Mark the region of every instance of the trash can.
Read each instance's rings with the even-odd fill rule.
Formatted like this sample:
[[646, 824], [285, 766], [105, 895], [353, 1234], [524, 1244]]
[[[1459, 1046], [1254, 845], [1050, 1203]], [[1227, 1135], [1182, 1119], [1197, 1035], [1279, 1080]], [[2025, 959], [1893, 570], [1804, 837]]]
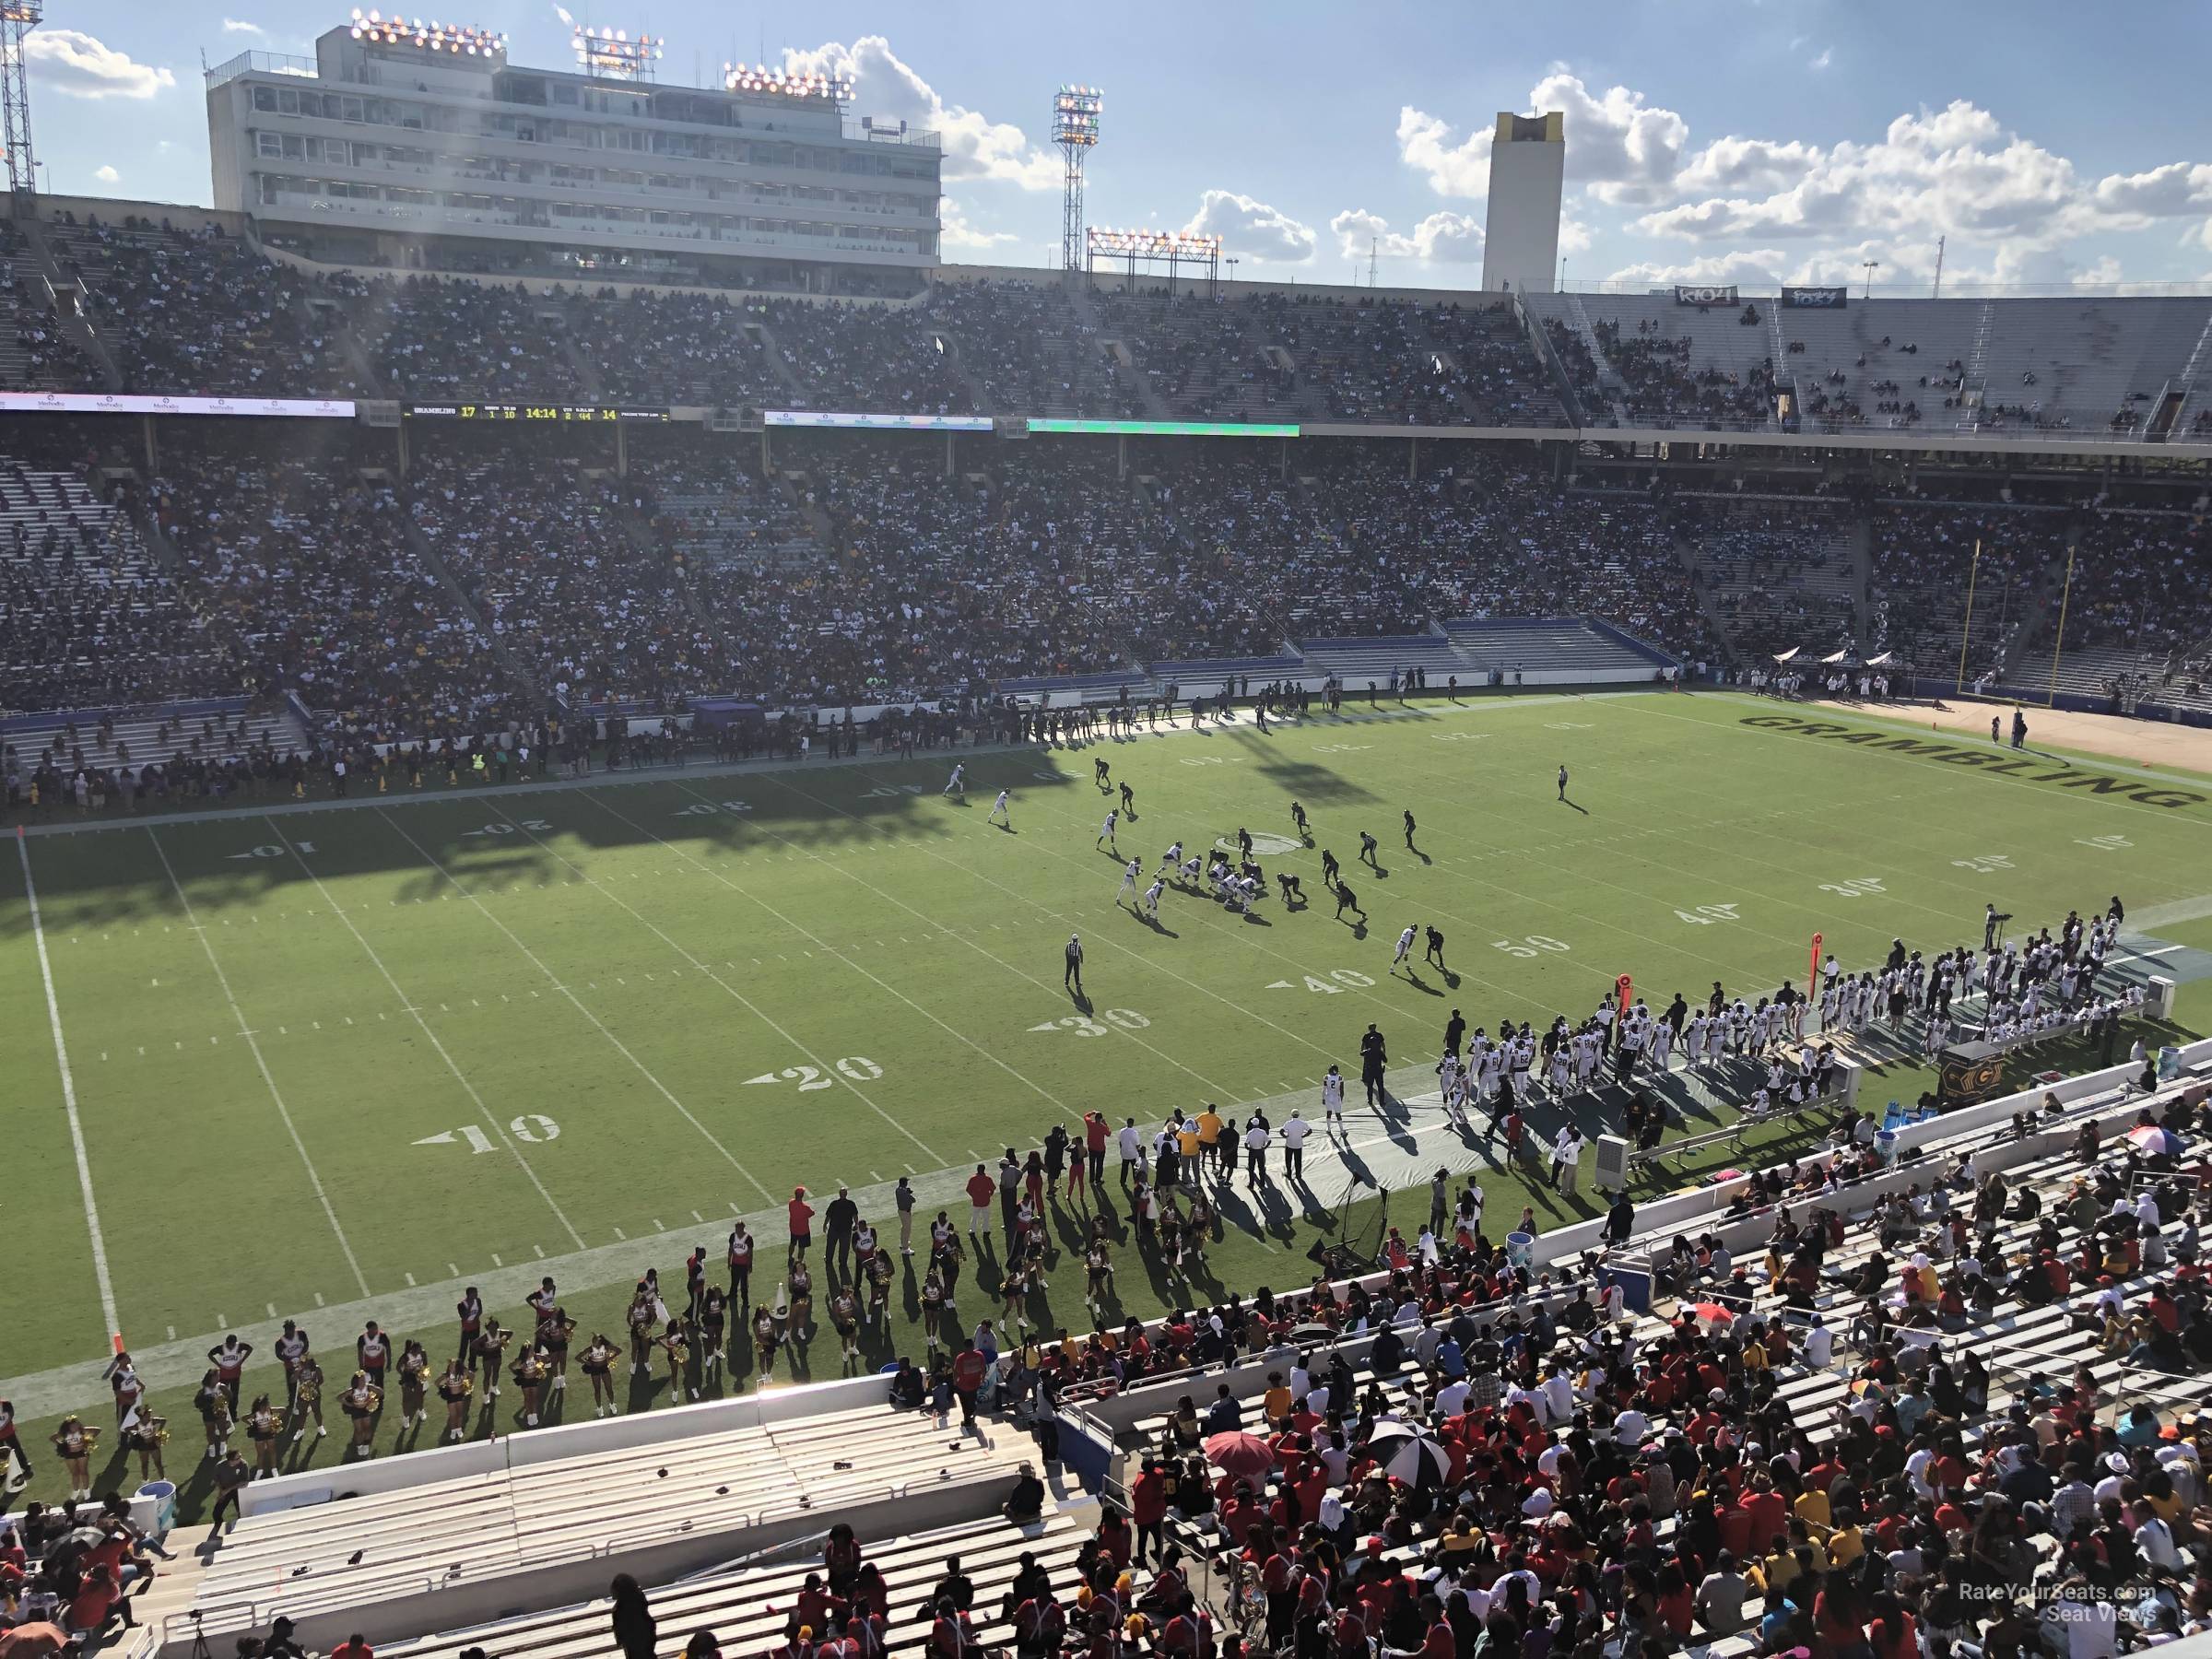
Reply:
[[131, 1501], [131, 1519], [135, 1525], [158, 1536], [164, 1536], [174, 1525], [176, 1487], [169, 1480], [157, 1480], [141, 1485], [133, 1495]]
[[1524, 1271], [1533, 1268], [1535, 1237], [1524, 1232], [1515, 1231], [1508, 1234], [1505, 1241], [1509, 1266]]
[[2157, 1075], [2160, 1083], [2169, 1083], [2177, 1079], [2181, 1073], [2182, 1053], [2178, 1046], [2168, 1045], [2159, 1047], [2157, 1055]]
[[1875, 1138], [1875, 1148], [1886, 1167], [1895, 1167], [1899, 1158], [1898, 1136], [1895, 1131], [1886, 1128], [1877, 1132]]

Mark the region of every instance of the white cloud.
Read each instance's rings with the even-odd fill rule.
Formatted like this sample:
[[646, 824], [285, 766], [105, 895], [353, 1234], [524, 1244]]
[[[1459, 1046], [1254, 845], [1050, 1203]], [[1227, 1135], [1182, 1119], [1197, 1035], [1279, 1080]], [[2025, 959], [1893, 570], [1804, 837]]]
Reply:
[[962, 209], [947, 198], [941, 206], [941, 243], [946, 248], [986, 249], [1014, 242], [1018, 239], [1011, 232], [986, 230], [972, 225], [966, 218]]
[[1487, 195], [1489, 159], [1494, 141], [1494, 125], [1484, 124], [1463, 140], [1453, 141], [1453, 129], [1441, 119], [1409, 106], [1402, 107], [1395, 135], [1402, 162], [1424, 172], [1432, 190], [1446, 196], [1481, 197]]
[[1559, 250], [1563, 253], [1586, 253], [1594, 244], [1594, 235], [1591, 228], [1563, 210], [1559, 233]]
[[1699, 257], [1678, 263], [1639, 262], [1613, 271], [1611, 281], [1663, 285], [1675, 283], [1733, 284], [1772, 288], [1782, 283], [1786, 256], [1779, 251], [1771, 249]]
[[[1662, 200], [1678, 168], [1689, 135], [1687, 121], [1676, 112], [1650, 104], [1641, 94], [1619, 85], [1594, 93], [1580, 76], [1557, 66], [1532, 88], [1525, 107], [1526, 113], [1563, 112], [1567, 177], [1596, 198], [1612, 204]], [[1423, 172], [1433, 191], [1456, 197], [1487, 195], [1488, 170], [1495, 125], [1485, 125], [1458, 140], [1450, 123], [1408, 104], [1401, 109], [1395, 135], [1402, 162]]]
[[102, 183], [112, 184], [119, 181], [120, 175], [117, 170], [112, 165], [101, 165], [94, 173], [95, 179]]
[[1833, 47], [1826, 47], [1810, 60], [1807, 66], [1814, 71], [1824, 71], [1830, 67], [1833, 60]]
[[1339, 256], [1351, 259], [1365, 258], [1372, 248], [1385, 257], [1413, 259], [1425, 264], [1462, 264], [1480, 261], [1484, 234], [1482, 224], [1473, 217], [1451, 211], [1433, 212], [1417, 223], [1410, 234], [1391, 231], [1387, 219], [1364, 209], [1347, 209], [1333, 217], [1329, 228], [1337, 240]]
[[1731, 135], [1715, 140], [1692, 155], [1673, 180], [1677, 190], [1687, 194], [1778, 191], [1795, 183], [1819, 164], [1823, 153], [1816, 147], [1794, 140], [1783, 143]]
[[175, 86], [175, 76], [169, 68], [140, 64], [89, 34], [68, 29], [41, 29], [26, 37], [25, 52], [43, 83], [66, 95], [96, 100], [115, 97], [146, 100]]
[[947, 182], [975, 179], [1007, 182], [1036, 192], [1061, 188], [1063, 161], [1048, 148], [1033, 145], [1019, 126], [989, 121], [982, 112], [947, 102], [912, 67], [896, 55], [884, 35], [866, 35], [848, 44], [831, 41], [810, 51], [786, 51], [783, 65], [787, 71], [837, 75], [853, 82], [855, 111], [875, 117], [907, 121], [911, 128], [938, 133], [944, 159], [943, 176]]
[[225, 17], [221, 22], [221, 29], [225, 33], [242, 34], [257, 37], [265, 36], [266, 30], [261, 26], [251, 21]]
[[1313, 228], [1292, 218], [1271, 206], [1238, 193], [1211, 188], [1203, 193], [1199, 208], [1182, 228], [1186, 232], [1221, 236], [1227, 252], [1269, 264], [1300, 263], [1312, 259], [1319, 242]]

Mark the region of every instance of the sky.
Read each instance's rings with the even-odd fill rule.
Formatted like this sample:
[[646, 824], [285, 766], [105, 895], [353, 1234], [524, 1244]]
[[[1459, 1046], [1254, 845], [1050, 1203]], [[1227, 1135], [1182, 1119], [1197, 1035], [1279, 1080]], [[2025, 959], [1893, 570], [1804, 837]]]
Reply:
[[[1944, 238], [1944, 280], [2041, 286], [2212, 281], [2212, 105], [2201, 87], [2212, 53], [2212, 6], [2196, 0], [2135, 0], [2124, 6], [1944, 0], [1653, 0], [1507, 7], [1464, 0], [1271, 0], [1027, 6], [948, 0], [924, 8], [830, 0], [711, 5], [705, 0], [567, 0], [576, 20], [668, 36], [663, 80], [700, 85], [734, 57], [847, 73], [857, 87], [853, 113], [902, 118], [943, 134], [947, 259], [1038, 265], [1057, 257], [1062, 163], [1048, 141], [1052, 92], [1064, 80], [1104, 88], [1103, 140], [1088, 159], [1090, 224], [1219, 231], [1244, 278], [1364, 281], [1371, 252], [1384, 285], [1475, 286], [1479, 275], [1489, 136], [1497, 112], [1564, 111], [1568, 158], [1562, 245], [1568, 281], [1847, 282], [1927, 292]], [[30, 36], [30, 99], [47, 191], [204, 204], [210, 193], [202, 70], [247, 50], [301, 53], [351, 7], [213, 0], [206, 10], [135, 0], [77, 0]], [[506, 30], [516, 65], [567, 67], [570, 27], [555, 0], [475, 0], [475, 11], [441, 19]]]

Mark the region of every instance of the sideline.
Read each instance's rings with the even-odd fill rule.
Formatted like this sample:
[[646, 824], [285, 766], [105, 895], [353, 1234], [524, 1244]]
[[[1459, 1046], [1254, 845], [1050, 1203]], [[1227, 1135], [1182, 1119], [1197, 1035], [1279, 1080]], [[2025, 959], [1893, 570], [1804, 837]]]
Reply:
[[[85, 834], [261, 817], [307, 815], [457, 800], [517, 797], [685, 779], [729, 778], [777, 771], [817, 772], [826, 768], [911, 763], [945, 758], [962, 761], [972, 756], [1070, 754], [1100, 745], [1194, 735], [1186, 722], [1168, 729], [1138, 730], [1133, 738], [1105, 737], [1049, 745], [1031, 742], [920, 749], [910, 759], [867, 752], [800, 762], [775, 759], [600, 770], [584, 777], [401, 792], [306, 801], [260, 801], [189, 812], [130, 814], [115, 818], [17, 826], [18, 834], [33, 837]], [[1600, 698], [1654, 695], [1660, 688], [1632, 686], [1592, 692], [1470, 694], [1471, 700], [1314, 715], [1304, 721], [1278, 721], [1270, 728], [1294, 731], [1398, 720], [1421, 720], [1503, 709], [1553, 706]], [[1202, 736], [1222, 727], [1254, 728], [1248, 711], [1237, 711], [1230, 720], [1210, 719]]]

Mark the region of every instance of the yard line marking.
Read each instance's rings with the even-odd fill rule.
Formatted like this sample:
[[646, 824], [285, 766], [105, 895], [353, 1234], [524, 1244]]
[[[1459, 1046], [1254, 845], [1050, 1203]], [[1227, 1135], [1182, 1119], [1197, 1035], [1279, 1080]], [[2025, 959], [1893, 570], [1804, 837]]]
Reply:
[[618, 1227], [612, 1229], [618, 1240], [627, 1241], [627, 1234]]
[[695, 1222], [704, 1224], [704, 1218], [698, 1209], [694, 1208], [691, 1212]]
[[[370, 1295], [365, 1277], [255, 1037], [247, 1034], [244, 1039], [277, 1113], [305, 1169], [312, 1192], [323, 1209], [364, 1299]], [[188, 920], [197, 934], [204, 951], [241, 1033], [248, 1030], [248, 1023], [206, 932], [199, 928], [194, 908], [152, 824], [146, 830]]]
[[41, 914], [22, 828], [18, 826], [18, 853], [66, 1115], [88, 1231], [93, 1265], [105, 1325], [114, 1350], [121, 1351], [123, 1341], [104, 1241], [92, 1184], [89, 1164], [42, 926]]
[[[559, 976], [500, 920], [478, 901], [473, 900], [481, 913], [535, 966], [646, 1080], [688, 1122], [738, 1171], [766, 1197], [773, 1195], [734, 1155], [727, 1147], [574, 993], [560, 983]], [[376, 814], [445, 880], [454, 881], [443, 865], [381, 807]], [[520, 831], [546, 851], [553, 851], [533, 832], [524, 828]], [[571, 865], [596, 890], [606, 891], [595, 879]]]
[[173, 1324], [166, 1326], [166, 1340], [174, 1341], [176, 1337], [175, 1328]]
[[319, 1291], [314, 1294], [314, 1300], [319, 1308], [325, 1305], [324, 1298]]
[[276, 1317], [276, 1310], [274, 1302], [268, 1302], [265, 1304], [266, 1316], [273, 1319]]
[[[582, 1240], [520, 1149], [507, 1135], [498, 1115], [494, 1114], [418, 1009], [414, 1006], [380, 956], [352, 921], [341, 912], [340, 919], [406, 1011], [410, 1014], [445, 1065], [489, 1124], [493, 1134], [503, 1144], [580, 1250], [584, 1248]], [[274, 819], [265, 815], [265, 820], [327, 902], [332, 898], [321, 878]]]
[[[710, 965], [685, 947], [664, 930], [611, 890], [604, 887], [579, 868], [578, 872], [593, 888], [630, 914], [678, 956], [692, 965], [815, 1065], [826, 1074], [832, 1070], [828, 1062], [712, 969]], [[641, 833], [671, 848], [686, 860], [747, 898], [752, 896], [674, 843], [668, 842], [605, 804], [594, 792], [585, 792], [583, 797]], [[942, 1160], [902, 1123], [883, 1109], [871, 1095], [848, 1077], [843, 1080], [870, 1110], [906, 1136], [934, 1162]], [[521, 831], [544, 851], [564, 863], [569, 862], [561, 853], [526, 828]], [[772, 1196], [764, 1186], [730, 1156], [730, 1159], [765, 1196]], [[786, 920], [771, 908], [770, 912], [782, 923]], [[755, 900], [764, 909], [770, 909], [762, 900]]]
[[447, 1263], [449, 1277], [457, 1278], [459, 1275], [457, 1267], [453, 1263]]
[[229, 1324], [226, 1316], [218, 1312], [216, 1316], [218, 1330], [229, 1330]]
[[664, 1232], [667, 1230], [664, 1223], [656, 1218], [653, 1222], [653, 1228], [655, 1232]]
[[542, 1246], [535, 1245], [533, 1247], [536, 1258], [541, 1260], [545, 1258], [546, 1253]]
[[404, 1275], [408, 1288], [415, 1288], [417, 1281], [411, 1272]]
[[493, 1253], [492, 1258], [495, 1267], [500, 1267], [503, 1266], [503, 1262], [499, 1254]]

